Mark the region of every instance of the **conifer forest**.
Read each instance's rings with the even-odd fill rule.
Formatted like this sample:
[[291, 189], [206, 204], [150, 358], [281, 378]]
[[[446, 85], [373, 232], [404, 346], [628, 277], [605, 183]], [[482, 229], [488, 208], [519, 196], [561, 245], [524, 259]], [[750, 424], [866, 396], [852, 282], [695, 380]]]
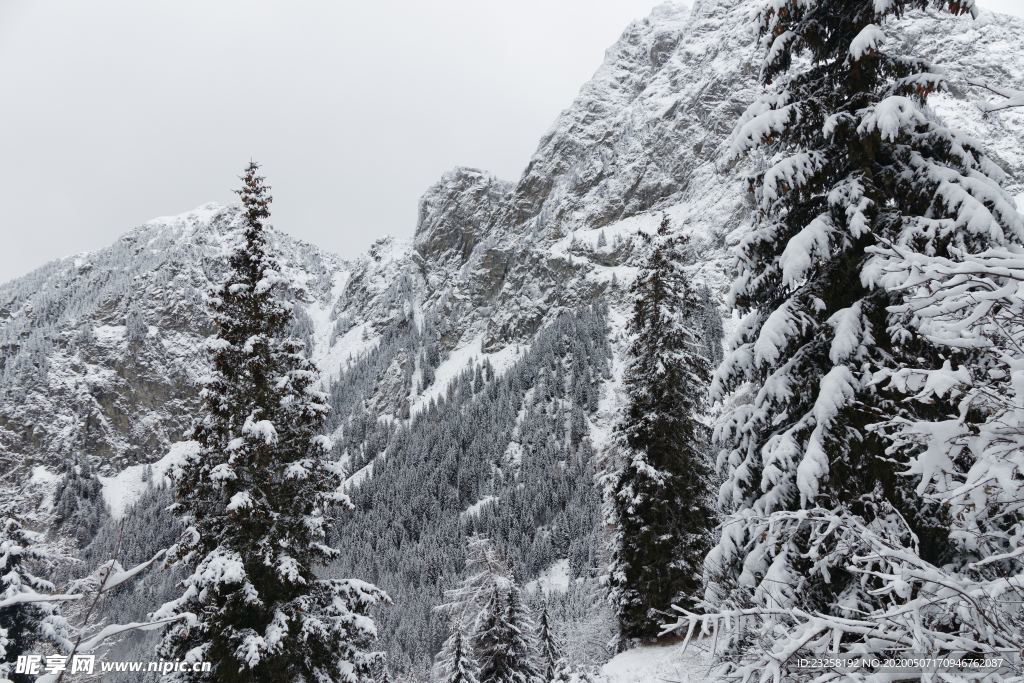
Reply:
[[[509, 181], [477, 168], [456, 167], [423, 191], [408, 236], [380, 236], [368, 249], [337, 253], [294, 235], [285, 219], [295, 183], [269, 163], [238, 157], [212, 195], [231, 199], [142, 223], [104, 246], [23, 269], [0, 287], [0, 683], [534, 683], [1024, 681], [1024, 12], [1000, 14], [982, 0], [696, 0], [660, 5], [626, 27], [591, 77], [547, 129], [521, 175]], [[33, 225], [3, 225], [4, 243], [15, 245]], [[229, 96], [263, 107], [263, 95], [235, 90]]]

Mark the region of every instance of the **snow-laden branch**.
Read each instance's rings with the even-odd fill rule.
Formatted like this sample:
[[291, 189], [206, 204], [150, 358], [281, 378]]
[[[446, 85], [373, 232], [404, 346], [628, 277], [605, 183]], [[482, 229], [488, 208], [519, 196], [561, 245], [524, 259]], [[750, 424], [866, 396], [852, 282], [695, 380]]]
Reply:
[[1024, 107], [1024, 90], [1018, 90], [1002, 87], [989, 82], [975, 79], [968, 79], [968, 83], [973, 86], [981, 88], [1002, 98], [1002, 101], [991, 101], [978, 104], [984, 113], [989, 113], [1019, 107]]
[[[871, 593], [883, 597], [889, 606], [865, 612], [850, 605], [847, 616], [794, 608], [779, 609], [767, 604], [700, 614], [677, 608], [681, 618], [664, 631], [685, 633], [684, 647], [697, 634], [714, 637], [716, 644], [721, 633], [763, 642], [761, 651], [748, 647], [746, 659], [729, 663], [731, 676], [742, 680], [785, 681], [792, 662], [797, 657], [917, 652], [951, 656], [986, 654], [995, 656], [1022, 648], [1019, 602], [1024, 594], [1024, 574], [994, 573], [991, 578], [933, 565], [899, 543], [900, 534], [892, 534], [848, 514], [818, 509], [792, 512], [780, 511], [771, 516], [770, 527], [795, 524], [830, 537], [833, 556], [845, 557], [843, 568], [853, 576], [862, 576]], [[844, 680], [866, 680], [872, 673], [867, 670], [852, 670], [844, 673]], [[958, 629], [949, 629], [949, 617], [954, 614], [960, 625]], [[1005, 674], [1017, 665], [1007, 659]], [[947, 680], [970, 680], [952, 675]]]
[[82, 593], [64, 594], [48, 594], [29, 591], [15, 594], [7, 598], [0, 600], [0, 610], [22, 604], [62, 602], [79, 600], [86, 596]]
[[[88, 595], [92, 599], [86, 612], [81, 626], [77, 627], [77, 637], [70, 649], [68, 656], [91, 653], [104, 642], [114, 636], [131, 631], [140, 630], [151, 630], [179, 620], [195, 621], [194, 615], [185, 612], [167, 617], [158, 617], [146, 622], [134, 622], [126, 624], [112, 624], [104, 626], [91, 635], [87, 634], [90, 616], [102, 596], [143, 572], [166, 554], [166, 550], [160, 550], [150, 559], [126, 570], [121, 565], [115, 558], [101, 564], [99, 568], [87, 577], [71, 582], [72, 590], [81, 591], [72, 599], [80, 599]], [[58, 683], [63, 680], [65, 671], [52, 674], [48, 674], [38, 679], [38, 683]]]
[[108, 592], [128, 581], [147, 569], [166, 554], [166, 550], [160, 550], [152, 558], [129, 569], [125, 570], [117, 560], [110, 560], [104, 563], [89, 576], [72, 582], [71, 589], [79, 591], [95, 591], [101, 594]]
[[170, 623], [183, 620], [192, 624], [195, 620], [195, 615], [188, 613], [181, 613], [169, 617], [143, 622], [135, 622], [124, 624], [109, 624], [78, 646], [78, 653], [91, 653], [104, 642], [111, 637], [130, 631], [147, 631], [156, 629]]
[[[77, 654], [90, 654], [106, 641], [114, 636], [133, 631], [148, 631], [163, 627], [170, 623], [183, 620], [191, 623], [195, 623], [195, 616], [190, 613], [182, 613], [170, 617], [144, 622], [135, 622], [124, 624], [115, 624], [107, 625], [87, 640], [77, 645], [68, 658]], [[36, 683], [57, 683], [61, 678], [64, 672], [53, 672], [37, 678]]]

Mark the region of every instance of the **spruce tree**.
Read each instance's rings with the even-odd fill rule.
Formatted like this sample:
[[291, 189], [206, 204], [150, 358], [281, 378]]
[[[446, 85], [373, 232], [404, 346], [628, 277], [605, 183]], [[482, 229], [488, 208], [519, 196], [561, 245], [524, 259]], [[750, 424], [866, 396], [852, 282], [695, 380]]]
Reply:
[[81, 547], [85, 547], [96, 534], [102, 523], [109, 514], [102, 493], [102, 485], [87, 457], [74, 461], [68, 461], [65, 465], [65, 473], [54, 494], [54, 512], [55, 522], [60, 528], [65, 529], [75, 537]]
[[623, 462], [612, 476], [610, 496], [611, 518], [616, 525], [609, 579], [610, 593], [623, 639], [658, 636], [674, 602], [691, 608], [702, 592], [701, 563], [710, 543], [709, 532], [715, 520], [710, 497], [711, 479], [708, 458], [708, 430], [703, 422], [709, 373], [703, 343], [692, 330], [701, 328], [700, 317], [703, 313], [698, 290], [690, 284], [682, 268], [683, 256], [666, 217], [659, 228], [646, 266], [632, 286], [633, 313], [629, 323], [630, 341], [625, 381], [629, 404], [617, 431]]
[[461, 626], [457, 626], [446, 644], [442, 654], [441, 663], [445, 683], [479, 683], [477, 676], [477, 666], [471, 649], [467, 643]]
[[32, 565], [45, 566], [53, 563], [53, 557], [41, 547], [41, 535], [24, 528], [18, 520], [7, 516], [0, 527], [0, 681], [10, 680], [16, 683], [28, 683], [35, 678], [26, 674], [13, 673], [18, 655], [38, 653], [40, 645], [45, 643], [65, 652], [71, 648], [71, 632], [67, 621], [60, 613], [57, 600], [60, 596], [47, 599], [54, 590], [54, 584], [32, 573]]
[[538, 638], [540, 654], [541, 682], [546, 683], [569, 683], [569, 668], [562, 654], [562, 648], [550, 623], [549, 612], [546, 603], [540, 617]]
[[187, 679], [225, 682], [304, 681], [355, 683], [367, 674], [375, 658], [364, 650], [375, 634], [367, 611], [387, 598], [380, 590], [359, 580], [318, 579], [314, 567], [339, 555], [326, 542], [327, 516], [332, 509], [351, 505], [342, 490], [344, 470], [329, 458], [330, 443], [321, 434], [328, 409], [325, 395], [316, 388], [317, 374], [296, 340], [287, 337], [292, 307], [283, 297], [290, 283], [271, 254], [266, 226], [272, 196], [253, 162], [245, 171], [241, 190], [243, 241], [231, 257], [227, 280], [211, 294], [215, 333], [209, 343], [213, 368], [202, 392], [203, 409], [176, 481], [177, 508], [185, 517], [189, 527], [176, 554], [193, 569], [180, 598], [162, 607], [157, 616], [185, 612], [197, 615], [197, 622], [170, 628], [160, 650], [164, 657], [209, 660], [214, 666], [211, 674], [189, 674]]
[[[718, 459], [726, 480], [719, 500], [731, 510], [719, 543], [709, 556], [707, 602], [735, 625], [732, 644], [741, 655], [725, 669], [738, 679], [790, 680], [796, 655], [847, 652], [882, 653], [911, 648], [934, 655], [991, 640], [969, 623], [978, 605], [950, 610], [934, 595], [921, 601], [918, 594], [942, 585], [936, 568], [957, 560], [944, 504], [923, 495], [930, 484], [920, 476], [927, 443], [913, 448], [888, 440], [880, 424], [910, 424], [958, 414], [956, 394], [925, 382], [921, 369], [956, 368], [971, 352], [940, 348], [912, 328], [913, 314], [896, 314], [904, 283], [888, 278], [891, 254], [943, 256], [980, 251], [1021, 237], [1012, 203], [998, 185], [999, 171], [975, 144], [947, 129], [926, 106], [927, 96], [946, 87], [941, 76], [922, 60], [895, 53], [881, 26], [911, 9], [933, 7], [960, 15], [973, 9], [973, 0], [771, 0], [757, 16], [766, 55], [760, 75], [768, 90], [741, 118], [734, 134], [735, 155], [758, 149], [769, 163], [749, 179], [757, 201], [756, 221], [737, 247], [738, 274], [730, 297], [744, 316], [712, 385], [712, 397], [726, 404], [715, 433], [724, 448]], [[964, 448], [955, 468], [970, 465]]]
[[533, 683], [539, 674], [535, 659], [534, 644], [532, 634], [534, 626], [523, 604], [517, 587], [513, 586], [504, 595], [495, 587], [484, 608], [477, 625], [473, 646], [475, 656], [480, 667], [479, 683]]

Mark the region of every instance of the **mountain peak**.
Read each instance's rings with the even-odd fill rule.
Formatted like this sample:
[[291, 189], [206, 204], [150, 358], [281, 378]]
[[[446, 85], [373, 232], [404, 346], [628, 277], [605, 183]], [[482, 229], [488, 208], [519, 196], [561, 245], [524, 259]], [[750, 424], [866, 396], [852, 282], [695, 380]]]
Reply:
[[458, 167], [447, 172], [423, 194], [420, 200], [414, 247], [421, 257], [433, 263], [439, 263], [455, 257], [462, 262], [468, 259], [474, 248], [484, 237], [493, 224], [498, 211], [512, 190], [512, 184], [484, 171], [472, 168]]
[[210, 222], [217, 216], [233, 207], [228, 207], [217, 202], [207, 202], [191, 210], [175, 215], [157, 217], [146, 221], [145, 225], [166, 225], [189, 224], [206, 224]]

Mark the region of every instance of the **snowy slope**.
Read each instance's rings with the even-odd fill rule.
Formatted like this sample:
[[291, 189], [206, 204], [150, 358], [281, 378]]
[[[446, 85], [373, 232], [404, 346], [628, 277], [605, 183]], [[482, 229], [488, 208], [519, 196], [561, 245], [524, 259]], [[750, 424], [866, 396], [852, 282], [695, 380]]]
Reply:
[[[310, 289], [306, 330], [314, 359], [329, 379], [407, 320], [434, 326], [444, 362], [442, 376], [410, 398], [419, 409], [467, 364], [515, 343], [520, 351], [547, 320], [602, 298], [618, 301], [644, 250], [634, 236], [653, 231], [663, 211], [692, 238], [701, 257], [694, 274], [722, 292], [727, 284], [726, 237], [750, 213], [741, 183], [721, 161], [732, 122], [757, 90], [753, 39], [743, 3], [701, 0], [692, 7], [667, 4], [628, 27], [595, 74], [543, 138], [522, 177], [513, 184], [474, 169], [454, 169], [424, 194], [414, 241], [382, 240], [364, 256], [347, 262], [279, 233], [279, 244], [290, 271]], [[106, 249], [58, 261], [0, 287], [0, 447], [26, 472], [37, 463], [52, 467], [76, 452], [90, 452], [108, 476], [123, 466], [156, 461], [185, 430], [203, 360], [198, 341], [209, 331], [202, 299], [218, 276], [234, 235], [235, 210], [207, 204], [183, 215], [152, 220]], [[980, 118], [966, 77], [1012, 82], [1024, 71], [1023, 20], [984, 13], [977, 21], [916, 15], [904, 20], [904, 37], [913, 50], [947, 67], [954, 92], [935, 100], [938, 113], [985, 142], [1013, 178], [1024, 178], [1024, 151], [1019, 143], [1024, 111]], [[133, 304], [142, 307], [151, 334], [134, 346], [125, 337], [125, 316]]]
[[[611, 348], [620, 353], [628, 284], [646, 253], [641, 235], [653, 232], [664, 213], [693, 243], [692, 275], [722, 294], [728, 285], [728, 237], [750, 217], [746, 188], [723, 159], [734, 120], [756, 93], [756, 46], [747, 20], [750, 4], [733, 0], [698, 0], [691, 6], [666, 4], [627, 28], [568, 108], [557, 116], [519, 179], [504, 180], [478, 169], [454, 168], [424, 192], [413, 240], [383, 239], [363, 255], [340, 258], [275, 231], [274, 241], [287, 271], [307, 288], [297, 325], [329, 388], [341, 376], [349, 383], [332, 392], [332, 434], [340, 444], [338, 455], [356, 464], [350, 486], [374, 486], [374, 460], [395, 430], [407, 428], [469, 368], [488, 364], [500, 377], [562, 313], [584, 311], [597, 301], [608, 302]], [[237, 210], [207, 204], [183, 215], [156, 219], [126, 234], [109, 248], [50, 263], [24, 277], [0, 286], [0, 472], [0, 502], [16, 498], [24, 510], [45, 518], [45, 501], [65, 460], [85, 454], [96, 462], [111, 509], [118, 515], [141, 490], [150, 463], [155, 477], [166, 466], [169, 445], [188, 433], [205, 365], [201, 340], [210, 332], [204, 294], [224, 271], [225, 258], [238, 233]], [[967, 77], [1019, 84], [1024, 74], [1024, 20], [983, 13], [979, 21], [913, 14], [902, 21], [902, 38], [912, 50], [946, 67], [953, 91], [934, 100], [937, 113], [983, 142], [1011, 177], [1011, 191], [1024, 197], [1024, 110], [980, 117]], [[704, 660], [670, 645], [622, 653], [605, 668], [610, 681], [696, 680]], [[588, 427], [594, 451], [601, 452], [620, 407], [621, 361], [616, 359]], [[524, 577], [551, 588], [571, 585], [564, 560], [544, 574]], [[504, 511], [505, 498], [463, 510], [463, 520]], [[126, 321], [132, 308], [141, 310], [146, 332], [132, 338]], [[524, 451], [517, 441], [503, 451], [514, 466]], [[380, 505], [403, 505], [387, 491], [376, 491]], [[430, 382], [423, 363], [434, 357]]]
[[685, 649], [681, 642], [669, 642], [662, 644], [642, 646], [620, 653], [602, 667], [601, 672], [605, 683], [656, 683], [662, 681], [668, 683], [702, 683], [715, 680], [711, 674], [712, 660], [710, 642], [698, 640], [690, 643]]

